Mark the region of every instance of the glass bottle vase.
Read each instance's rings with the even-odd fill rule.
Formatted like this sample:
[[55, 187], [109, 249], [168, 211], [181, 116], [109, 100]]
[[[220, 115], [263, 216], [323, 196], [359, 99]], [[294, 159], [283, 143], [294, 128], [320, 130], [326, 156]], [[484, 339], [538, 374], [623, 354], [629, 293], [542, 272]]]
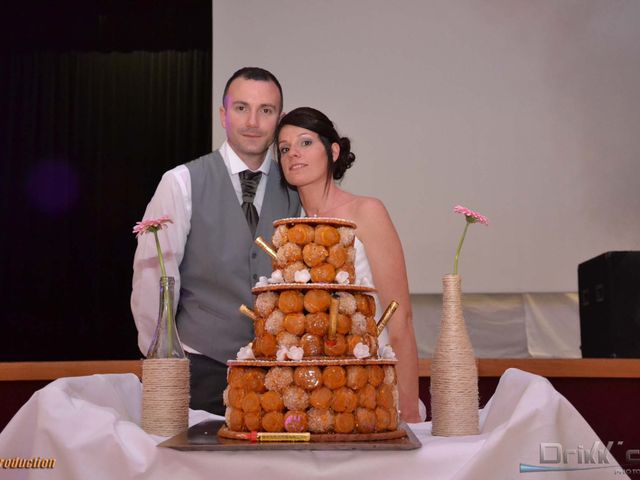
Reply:
[[162, 276], [160, 279], [159, 308], [158, 319], [153, 338], [146, 356], [149, 359], [186, 358], [184, 351], [179, 338], [176, 326], [174, 308], [174, 287], [175, 281], [174, 277]]

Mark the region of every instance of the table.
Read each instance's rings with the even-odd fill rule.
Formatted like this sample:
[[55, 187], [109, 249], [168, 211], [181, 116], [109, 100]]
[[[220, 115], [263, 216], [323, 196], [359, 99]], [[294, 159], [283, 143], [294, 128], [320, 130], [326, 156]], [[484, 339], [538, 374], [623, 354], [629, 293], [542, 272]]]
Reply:
[[[546, 378], [510, 368], [502, 376], [495, 394], [481, 411], [481, 435], [450, 438], [432, 436], [430, 422], [409, 425], [424, 447], [410, 451], [341, 451], [185, 452], [155, 447], [166, 438], [148, 435], [139, 427], [142, 384], [134, 374], [108, 374], [58, 379], [35, 393], [0, 434], [0, 459], [25, 458], [55, 458], [56, 462], [54, 469], [24, 469], [2, 470], [2, 479], [44, 478], [48, 479], [169, 478], [182, 480], [199, 478], [268, 479], [308, 478], [337, 479], [355, 477], [362, 480], [431, 478], [436, 479], [599, 479], [626, 479], [612, 455], [607, 453], [594, 432], [567, 400], [555, 391]], [[568, 463], [546, 463], [546, 467], [599, 468], [589, 470], [535, 473], [519, 473], [520, 464], [541, 466], [541, 443], [544, 449], [544, 460], [553, 461], [558, 451], [575, 451], [567, 455]], [[577, 464], [577, 455], [593, 448], [600, 451], [603, 464]], [[200, 411], [190, 411], [190, 426], [216, 416]]]

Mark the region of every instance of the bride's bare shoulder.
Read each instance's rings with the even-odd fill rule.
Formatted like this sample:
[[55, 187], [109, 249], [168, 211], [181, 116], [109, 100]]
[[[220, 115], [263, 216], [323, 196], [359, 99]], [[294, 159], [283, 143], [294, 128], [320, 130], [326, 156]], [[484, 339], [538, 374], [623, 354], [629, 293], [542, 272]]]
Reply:
[[353, 207], [355, 212], [358, 216], [369, 215], [373, 215], [386, 214], [387, 210], [382, 201], [374, 197], [358, 196], [353, 203]]
[[370, 226], [377, 229], [381, 226], [391, 222], [388, 212], [382, 201], [374, 197], [358, 196], [351, 204], [350, 218], [358, 225], [358, 230], [368, 230]]

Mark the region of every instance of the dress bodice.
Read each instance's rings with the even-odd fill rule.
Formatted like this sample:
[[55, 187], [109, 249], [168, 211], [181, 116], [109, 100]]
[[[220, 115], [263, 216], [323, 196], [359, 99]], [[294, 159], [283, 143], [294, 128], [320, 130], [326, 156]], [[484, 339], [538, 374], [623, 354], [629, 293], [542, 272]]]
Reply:
[[[364, 278], [368, 279], [371, 284], [374, 284], [372, 272], [369, 263], [364, 244], [356, 237], [355, 239], [354, 246], [356, 254], [355, 257], [355, 270], [356, 282], [360, 284], [363, 283]], [[386, 327], [378, 338], [378, 345], [381, 348], [390, 343], [389, 340], [388, 330]], [[378, 294], [374, 292], [375, 293], [370, 294], [374, 297], [376, 306], [376, 314], [375, 319], [377, 323], [383, 312]]]

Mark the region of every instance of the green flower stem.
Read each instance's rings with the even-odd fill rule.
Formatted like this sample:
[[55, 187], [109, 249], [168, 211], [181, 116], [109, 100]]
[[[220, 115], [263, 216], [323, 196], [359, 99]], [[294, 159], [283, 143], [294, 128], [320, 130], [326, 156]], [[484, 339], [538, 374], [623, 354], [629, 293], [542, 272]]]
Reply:
[[461, 238], [457, 249], [454, 261], [454, 264], [453, 275], [457, 275], [458, 273], [458, 263], [459, 257], [463, 244], [467, 231], [470, 222], [466, 221], [468, 222], [465, 222], [465, 227]]
[[[166, 288], [163, 289], [164, 295], [163, 300], [167, 309], [167, 321], [168, 343], [168, 356], [173, 352], [173, 338], [172, 334], [173, 328], [173, 308], [169, 288], [167, 280]], [[157, 230], [153, 230], [155, 240], [157, 249], [158, 257], [161, 269], [161, 274], [163, 278], [168, 278], [158, 237]]]
[[171, 356], [173, 351], [173, 308], [168, 281], [167, 286], [164, 290], [164, 300], [167, 310], [167, 322], [168, 344], [168, 355]]
[[163, 277], [167, 277], [167, 275], [164, 263], [163, 258], [162, 252], [157, 233], [157, 230], [153, 230], [153, 232], [157, 249], [158, 256], [161, 269], [161, 273]]

